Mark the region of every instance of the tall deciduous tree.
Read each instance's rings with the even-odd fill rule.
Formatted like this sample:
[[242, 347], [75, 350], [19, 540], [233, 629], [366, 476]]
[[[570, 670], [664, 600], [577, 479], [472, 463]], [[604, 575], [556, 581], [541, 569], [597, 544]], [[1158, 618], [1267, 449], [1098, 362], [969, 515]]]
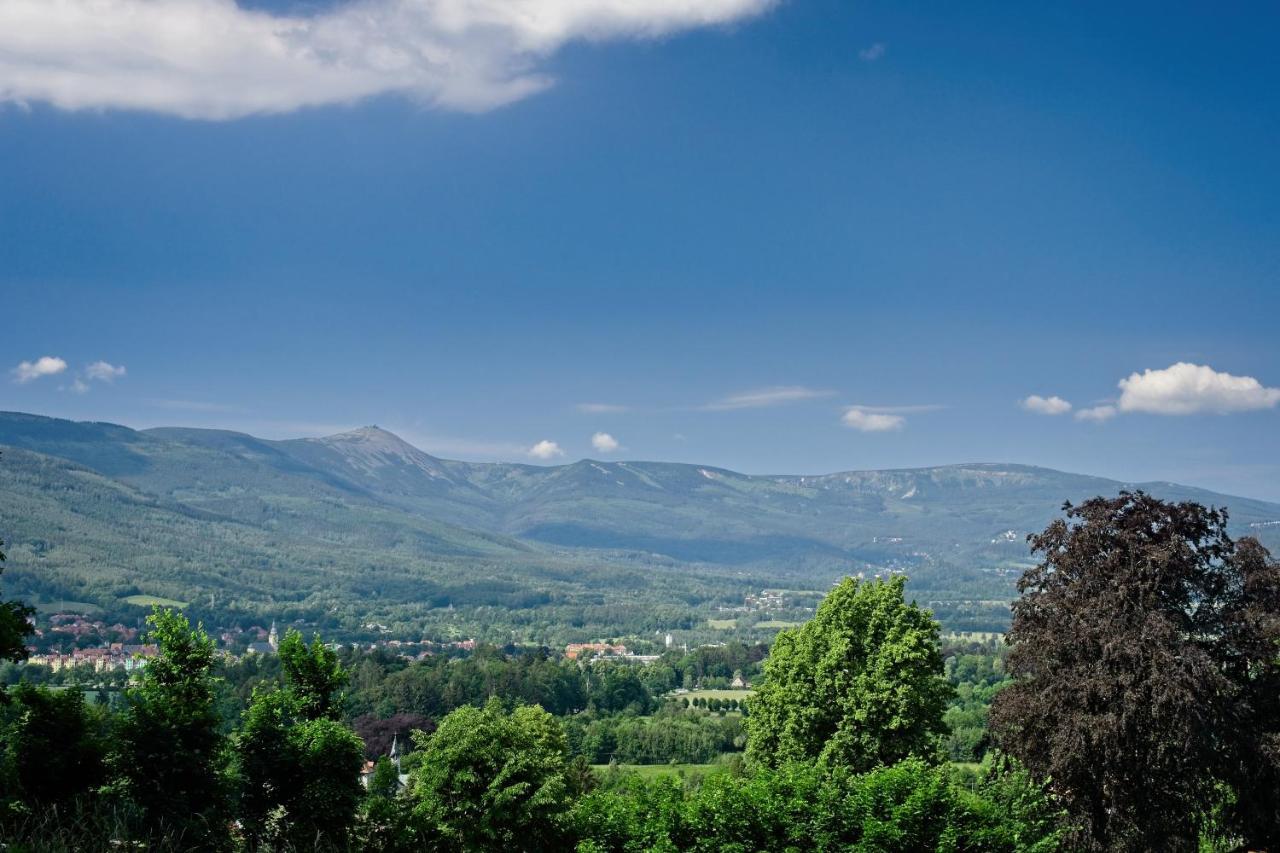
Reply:
[[748, 755], [772, 767], [791, 761], [814, 761], [859, 772], [894, 763], [910, 755], [933, 757], [946, 730], [942, 718], [952, 690], [943, 676], [944, 669], [939, 647], [939, 627], [928, 612], [903, 599], [904, 577], [863, 582], [847, 577], [821, 602], [814, 619], [799, 628], [780, 633], [765, 664], [765, 681], [750, 701]]
[[105, 781], [106, 727], [107, 721], [103, 710], [86, 704], [83, 692], [75, 689], [55, 690], [21, 683], [13, 690], [12, 723], [0, 735], [3, 748], [4, 775], [11, 786], [4, 794], [13, 796], [32, 808], [70, 807]]
[[200, 627], [193, 628], [185, 617], [170, 610], [157, 610], [147, 619], [152, 626], [151, 638], [159, 647], [160, 654], [148, 662], [136, 687], [128, 692], [129, 706], [119, 727], [112, 761], [117, 775], [117, 784], [141, 813], [142, 823], [148, 832], [168, 833], [190, 849], [225, 847], [228, 791], [224, 771], [224, 744], [215, 705], [213, 642]]
[[1280, 571], [1256, 541], [1233, 542], [1227, 533], [1227, 513], [1192, 503], [1167, 503], [1137, 491], [1063, 507], [1066, 515], [1029, 540], [1043, 561], [1022, 576], [1011, 629], [1008, 668], [1016, 681], [996, 696], [990, 720], [999, 744], [1052, 786], [1077, 828], [1079, 845], [1102, 850], [1195, 850], [1200, 820], [1220, 799], [1223, 784], [1235, 788], [1234, 828], [1250, 841], [1271, 847], [1276, 841], [1277, 720]]
[[318, 637], [306, 645], [297, 631], [289, 630], [278, 649], [285, 682], [284, 688], [257, 691], [233, 746], [240, 783], [242, 821], [251, 843], [268, 842], [304, 848], [345, 843], [363, 793], [359, 780], [364, 748], [358, 736], [338, 721], [340, 692], [347, 677], [336, 656]]
[[297, 630], [290, 629], [280, 643], [278, 651], [287, 688], [296, 703], [298, 712], [307, 719], [314, 720], [325, 718], [336, 719], [340, 714], [341, 691], [348, 681], [348, 674], [338, 660], [335, 652], [324, 645], [319, 636], [315, 636], [309, 645], [305, 643]]

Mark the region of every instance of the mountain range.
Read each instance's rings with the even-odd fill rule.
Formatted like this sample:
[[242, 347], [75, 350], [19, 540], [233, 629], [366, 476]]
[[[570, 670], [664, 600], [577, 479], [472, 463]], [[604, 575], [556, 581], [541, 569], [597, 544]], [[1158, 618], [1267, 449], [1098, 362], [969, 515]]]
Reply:
[[1162, 497], [1230, 507], [1233, 532], [1280, 545], [1280, 505], [1168, 483], [1127, 483], [1024, 465], [989, 463], [813, 475], [748, 475], [711, 466], [655, 462], [585, 460], [558, 466], [464, 462], [436, 458], [375, 425], [321, 438], [267, 440], [231, 431], [182, 428], [136, 430], [108, 423], [76, 422], [22, 413], [0, 413], [0, 514], [16, 581], [41, 600], [74, 599], [105, 607], [129, 591], [244, 610], [253, 601], [305, 603], [311, 612], [362, 597], [378, 612], [411, 612], [415, 606], [467, 604], [466, 585], [489, 590], [472, 603], [521, 608], [559, 599], [558, 583], [590, 592], [594, 572], [612, 593], [651, 585], [655, 576], [690, 601], [689, 579], [703, 577], [821, 588], [838, 575], [862, 571], [904, 570], [922, 595], [955, 599], [1008, 598], [1011, 575], [1028, 562], [1026, 534], [1044, 527], [1065, 502], [1137, 487]]

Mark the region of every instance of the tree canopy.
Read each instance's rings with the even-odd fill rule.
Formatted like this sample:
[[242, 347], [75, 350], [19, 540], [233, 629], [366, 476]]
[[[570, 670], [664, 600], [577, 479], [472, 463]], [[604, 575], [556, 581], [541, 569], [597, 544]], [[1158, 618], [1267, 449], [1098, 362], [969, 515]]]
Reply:
[[777, 766], [788, 761], [815, 760], [823, 765], [844, 767], [861, 772], [912, 756], [934, 756], [938, 739], [946, 730], [942, 718], [952, 689], [943, 676], [943, 663], [939, 649], [939, 627], [928, 612], [903, 599], [905, 577], [865, 582], [846, 577], [820, 604], [814, 619], [799, 628], [780, 633], [765, 665], [765, 681], [750, 702], [748, 756], [767, 765]]
[[1227, 534], [1227, 512], [1191, 503], [1167, 503], [1137, 491], [1063, 507], [1066, 515], [1029, 539], [1042, 561], [1019, 580], [1021, 599], [1014, 603], [1008, 671], [1016, 680], [996, 696], [990, 719], [998, 743], [1049, 784], [1068, 810], [1082, 846], [1111, 850], [1194, 850], [1207, 813], [1225, 807], [1231, 828], [1251, 844], [1272, 848], [1277, 844], [1276, 798], [1280, 619], [1280, 570], [1261, 546], [1249, 538], [1235, 543]]
[[415, 733], [414, 737], [422, 752], [418, 768], [412, 776], [409, 793], [414, 802], [414, 817], [426, 837], [441, 849], [534, 851], [564, 849], [567, 836], [564, 821], [574, 790], [568, 770], [568, 747], [559, 721], [537, 706], [522, 706], [507, 714], [495, 698], [482, 708], [462, 707], [445, 717], [434, 734]]

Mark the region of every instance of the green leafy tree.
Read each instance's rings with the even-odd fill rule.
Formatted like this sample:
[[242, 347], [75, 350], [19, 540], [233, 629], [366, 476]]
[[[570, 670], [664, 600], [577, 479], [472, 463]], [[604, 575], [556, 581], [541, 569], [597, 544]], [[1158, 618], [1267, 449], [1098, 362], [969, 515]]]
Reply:
[[414, 733], [420, 760], [410, 779], [409, 794], [413, 802], [415, 821], [421, 830], [424, 842], [440, 850], [470, 850], [549, 851], [567, 848], [565, 820], [574, 790], [568, 762], [568, 750], [564, 732], [556, 719], [537, 706], [520, 706], [508, 715], [495, 698], [481, 708], [463, 707], [445, 717], [434, 734]]
[[944, 676], [939, 644], [939, 627], [928, 612], [903, 600], [904, 577], [884, 581], [863, 582], [847, 577], [823, 600], [814, 618], [803, 626], [780, 633], [764, 666], [765, 679], [750, 703], [750, 715], [746, 718], [749, 756], [756, 761], [775, 767], [790, 761], [816, 761], [828, 767], [846, 767], [858, 773], [911, 756], [933, 756], [946, 729], [942, 718], [952, 691]]
[[1167, 503], [1137, 491], [1063, 507], [1066, 515], [1029, 540], [1042, 561], [1023, 575], [1008, 641], [1012, 645], [1006, 668], [1015, 681], [995, 695], [990, 722], [998, 743], [1050, 786], [1066, 807], [1080, 848], [1104, 850], [1195, 850], [1204, 818], [1226, 799], [1236, 803], [1224, 815], [1252, 849], [1280, 848], [1280, 817], [1275, 792], [1280, 784], [1280, 570], [1256, 540], [1233, 542], [1227, 533], [1227, 513], [1192, 503]]
[[124, 794], [139, 812], [146, 835], [168, 834], [192, 849], [225, 847], [228, 810], [228, 786], [224, 771], [224, 745], [215, 708], [213, 642], [200, 627], [192, 628], [187, 618], [173, 611], [157, 609], [147, 620], [152, 625], [151, 638], [159, 647], [159, 655], [148, 662], [136, 687], [127, 692], [128, 707], [119, 725], [111, 762], [115, 772], [114, 789]]
[[279, 647], [285, 687], [257, 690], [234, 742], [235, 766], [240, 785], [240, 810], [245, 832], [252, 844], [271, 843], [307, 847], [345, 844], [364, 792], [358, 780], [363, 758], [363, 744], [356, 734], [336, 720], [339, 694], [347, 676], [333, 653], [317, 638], [307, 646], [296, 631], [289, 631]]
[[307, 719], [336, 718], [340, 715], [341, 692], [348, 679], [348, 675], [339, 661], [336, 653], [324, 645], [317, 635], [308, 646], [297, 630], [290, 629], [279, 643], [278, 652], [286, 684], [296, 704], [298, 713]]
[[370, 796], [379, 797], [390, 799], [398, 793], [400, 785], [398, 772], [394, 763], [386, 756], [382, 756], [376, 762], [373, 773], [369, 781], [368, 792]]
[[106, 760], [105, 716], [102, 711], [88, 706], [80, 690], [53, 690], [21, 683], [14, 689], [8, 715], [11, 720], [4, 733], [5, 778], [9, 783], [9, 795], [32, 808], [67, 808], [105, 782]]

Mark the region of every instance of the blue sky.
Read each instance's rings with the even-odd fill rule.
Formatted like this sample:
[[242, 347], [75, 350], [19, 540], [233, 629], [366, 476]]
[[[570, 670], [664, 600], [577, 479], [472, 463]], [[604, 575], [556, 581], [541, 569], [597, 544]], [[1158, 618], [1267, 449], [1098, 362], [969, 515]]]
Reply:
[[[591, 457], [694, 461], [752, 472], [810, 472], [978, 461], [1016, 461], [1133, 480], [1168, 479], [1280, 501], [1280, 156], [1280, 66], [1274, 60], [1275, 8], [1261, 4], [1222, 10], [1150, 4], [947, 4], [664, 0], [651, 20], [571, 16], [608, 0], [517, 0], [538, 22], [424, 33], [453, 64], [368, 69], [386, 33], [372, 32], [334, 69], [272, 65], [195, 39], [210, 64], [138, 70], [133, 56], [87, 51], [110, 22], [47, 21], [38, 3], [0, 8], [0, 52], [0, 284], [5, 323], [0, 408], [144, 426], [176, 424], [235, 428], [271, 437], [317, 434], [375, 422], [444, 457], [552, 462]], [[342, 31], [344, 3], [258, 4], [229, 12], [248, 35], [299, 20], [306, 32]], [[84, 40], [23, 43], [11, 35], [43, 27]], [[368, 0], [400, 11], [423, 0]], [[617, 449], [593, 448], [594, 433], [609, 433]]]

